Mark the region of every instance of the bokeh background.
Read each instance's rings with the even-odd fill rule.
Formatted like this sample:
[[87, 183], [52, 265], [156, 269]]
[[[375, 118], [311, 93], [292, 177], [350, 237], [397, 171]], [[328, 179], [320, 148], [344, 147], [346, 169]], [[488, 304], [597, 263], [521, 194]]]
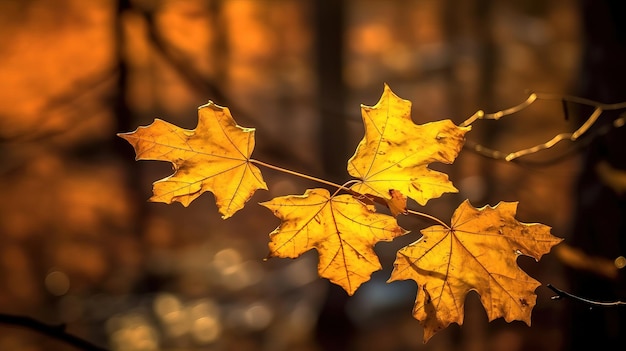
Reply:
[[[416, 289], [414, 282], [385, 284], [397, 249], [419, 238], [419, 229], [432, 224], [420, 219], [402, 218], [401, 222], [413, 234], [377, 246], [384, 268], [351, 297], [316, 275], [316, 253], [310, 252], [297, 260], [275, 259], [266, 260], [268, 235], [279, 221], [257, 203], [279, 195], [300, 194], [314, 183], [263, 168], [270, 191], [258, 191], [244, 210], [227, 220], [221, 220], [210, 193], [202, 196], [187, 207], [148, 202], [152, 182], [172, 173], [166, 162], [135, 162], [132, 147], [115, 135], [160, 118], [189, 129], [196, 127], [197, 107], [210, 100], [229, 108], [239, 125], [257, 128], [256, 159], [337, 182], [349, 180], [345, 165], [363, 134], [359, 104], [375, 105], [386, 82], [396, 94], [413, 102], [412, 115], [416, 124], [447, 118], [459, 124], [479, 109], [493, 112], [522, 103], [531, 91], [576, 95], [608, 103], [624, 101], [624, 32], [619, 24], [626, 11], [619, 1], [507, 1], [241, 0], [4, 0], [0, 2], [0, 289], [0, 313], [32, 317], [49, 324], [65, 324], [67, 332], [113, 350], [364, 350], [565, 350], [574, 338], [571, 313], [587, 307], [549, 299], [554, 294], [545, 284], [571, 289], [577, 276], [553, 253], [539, 262], [520, 257], [520, 265], [543, 284], [539, 289], [531, 328], [522, 323], [488, 322], [476, 294], [469, 295], [464, 326], [453, 325], [423, 345], [421, 326], [410, 316]], [[591, 141], [581, 147], [565, 143], [515, 164], [484, 157], [471, 148], [464, 149], [454, 165], [431, 165], [448, 173], [460, 192], [431, 201], [423, 210], [447, 221], [458, 204], [467, 197], [477, 207], [502, 201], [519, 201], [518, 220], [550, 225], [554, 235], [570, 240], [580, 218], [578, 181], [589, 167], [584, 154]], [[559, 100], [538, 102], [518, 114], [496, 121], [478, 121], [467, 140], [508, 153], [542, 143], [560, 133], [576, 130], [590, 111], [570, 104], [566, 114]], [[0, 324], [0, 350], [74, 350], [69, 346], [29, 330]], [[626, 330], [614, 316], [609, 325], [587, 335], [591, 339], [607, 340]], [[615, 138], [614, 157], [623, 159], [623, 138]], [[595, 254], [613, 258], [619, 254], [598, 248]], [[602, 293], [613, 287], [614, 280], [603, 280]]]

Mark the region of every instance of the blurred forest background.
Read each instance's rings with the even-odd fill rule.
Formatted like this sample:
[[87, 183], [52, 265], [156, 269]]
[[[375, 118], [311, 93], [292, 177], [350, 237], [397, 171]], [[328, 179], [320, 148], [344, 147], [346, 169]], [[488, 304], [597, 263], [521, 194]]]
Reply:
[[[296, 260], [266, 260], [268, 235], [279, 223], [266, 208], [253, 204], [275, 196], [302, 193], [312, 183], [263, 169], [270, 190], [257, 192], [247, 207], [225, 222], [220, 218], [210, 193], [202, 196], [188, 207], [149, 203], [152, 182], [171, 173], [171, 166], [164, 162], [135, 162], [132, 147], [114, 135], [150, 123], [157, 117], [189, 129], [196, 127], [197, 107], [210, 100], [229, 108], [239, 125], [257, 128], [256, 159], [337, 182], [349, 180], [345, 165], [363, 134], [359, 104], [375, 105], [386, 82], [400, 97], [413, 101], [413, 121], [420, 123], [449, 118], [458, 124], [480, 109], [491, 113], [523, 102], [530, 91], [577, 95], [609, 103], [626, 100], [608, 84], [590, 88], [587, 60], [591, 35], [584, 16], [597, 13], [602, 16], [594, 34], [609, 39], [614, 31], [609, 3], [568, 0], [375, 1], [371, 0], [117, 0], [0, 0], [0, 237], [0, 313], [30, 316], [49, 324], [67, 324], [67, 332], [114, 350], [546, 350], [563, 350], [571, 339], [568, 312], [577, 307], [549, 299], [554, 293], [544, 286], [537, 289], [538, 298], [530, 328], [521, 323], [488, 322], [476, 295], [470, 294], [464, 327], [452, 326], [422, 345], [422, 329], [410, 314], [416, 291], [413, 282], [385, 284], [397, 249], [416, 239], [427, 221], [407, 218], [401, 223], [414, 234], [377, 246], [384, 267], [351, 298], [316, 275], [316, 255], [313, 251]], [[453, 166], [431, 165], [447, 172], [461, 193], [430, 201], [424, 210], [446, 221], [464, 197], [477, 207], [502, 201], [520, 201], [518, 217], [522, 222], [541, 222], [553, 227], [552, 234], [569, 240], [576, 215], [576, 183], [586, 166], [581, 153], [568, 154], [570, 143], [530, 157], [536, 164], [519, 165], [493, 160], [466, 148]], [[501, 121], [478, 121], [467, 139], [506, 153], [545, 142], [559, 133], [575, 130], [585, 117], [565, 119], [562, 103], [543, 101]], [[25, 329], [0, 324], [0, 350], [72, 350], [69, 346]], [[538, 263], [521, 257], [519, 264], [537, 280], [566, 289], [572, 285], [564, 265], [552, 253]], [[624, 77], [620, 65], [602, 65], [608, 76]]]

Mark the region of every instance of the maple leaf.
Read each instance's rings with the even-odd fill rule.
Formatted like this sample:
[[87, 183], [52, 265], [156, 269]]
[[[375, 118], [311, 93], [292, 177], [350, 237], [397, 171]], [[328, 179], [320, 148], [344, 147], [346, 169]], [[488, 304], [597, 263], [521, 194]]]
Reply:
[[348, 173], [361, 181], [352, 186], [352, 190], [364, 194], [371, 194], [392, 201], [391, 190], [397, 191], [416, 201], [421, 205], [425, 205], [428, 200], [439, 197], [444, 193], [458, 191], [448, 179], [446, 174], [429, 169], [428, 165], [433, 162], [440, 162], [450, 164], [455, 160], [464, 142], [464, 135], [471, 127], [457, 127], [450, 119], [417, 125], [410, 118], [411, 101], [398, 98], [385, 83], [383, 94], [377, 104], [371, 107], [362, 105], [361, 110], [365, 128], [365, 136], [360, 142], [355, 153], [348, 163]]
[[317, 249], [319, 256], [318, 271], [319, 275], [344, 288], [351, 296], [361, 284], [369, 280], [372, 273], [382, 268], [374, 249], [376, 242], [389, 241], [408, 232], [398, 226], [395, 217], [375, 212], [374, 206], [364, 204], [350, 195], [331, 196], [326, 189], [308, 189], [304, 195], [292, 195], [275, 198], [261, 204], [273, 211], [274, 215], [281, 219], [281, 224], [270, 234], [269, 257], [295, 258], [313, 248]]
[[424, 343], [437, 332], [452, 323], [462, 324], [464, 303], [467, 293], [473, 290], [477, 292], [490, 320], [502, 317], [508, 322], [519, 320], [530, 324], [531, 311], [536, 301], [535, 289], [541, 284], [521, 270], [515, 261], [519, 255], [527, 255], [538, 260], [563, 239], [552, 236], [548, 226], [541, 224], [520, 223], [514, 218], [518, 202], [501, 202], [494, 207], [473, 208], [466, 199], [453, 214], [451, 227], [435, 225], [421, 231], [423, 235], [419, 240], [398, 251], [390, 281], [412, 279], [418, 283], [418, 291], [413, 312], [424, 328]]
[[219, 106], [211, 102], [198, 108], [198, 126], [193, 130], [184, 129], [156, 118], [153, 123], [144, 127], [139, 127], [135, 132], [117, 134], [129, 142], [135, 150], [137, 160], [159, 160], [172, 162], [174, 169], [174, 174], [153, 183], [153, 195], [149, 200], [157, 202], [171, 203], [177, 201], [186, 207], [195, 199], [207, 190], [214, 194], [217, 206], [223, 218], [228, 218], [241, 209], [257, 189], [268, 189], [259, 169], [249, 161], [255, 145], [254, 128], [244, 128], [237, 125], [227, 108]]

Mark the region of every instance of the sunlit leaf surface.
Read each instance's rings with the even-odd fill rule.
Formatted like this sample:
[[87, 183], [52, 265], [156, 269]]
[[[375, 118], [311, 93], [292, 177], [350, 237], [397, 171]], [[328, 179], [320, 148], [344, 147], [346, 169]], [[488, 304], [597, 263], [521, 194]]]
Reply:
[[541, 284], [525, 273], [516, 263], [518, 256], [524, 255], [539, 259], [563, 239], [550, 235], [550, 227], [542, 224], [529, 224], [518, 222], [515, 218], [517, 202], [501, 202], [495, 207], [474, 208], [465, 200], [453, 214], [450, 229], [439, 224], [422, 230], [423, 237], [398, 251], [390, 281], [411, 279], [417, 282], [418, 290], [413, 313], [423, 326], [425, 342], [438, 331], [453, 323], [462, 324], [464, 303], [467, 294], [473, 290], [477, 292], [490, 320], [502, 317], [508, 322], [515, 320], [523, 321], [530, 325], [531, 312], [536, 302], [535, 289]]
[[428, 165], [433, 162], [450, 163], [454, 161], [462, 147], [465, 133], [471, 129], [467, 127], [459, 127], [449, 120], [442, 120], [417, 126], [411, 119], [411, 102], [397, 97], [386, 84], [384, 91], [378, 103], [374, 106], [361, 106], [362, 116], [365, 127], [365, 136], [360, 142], [355, 153], [348, 163], [348, 173], [361, 181], [351, 188], [359, 193], [376, 195], [388, 200], [392, 198], [390, 191], [395, 190], [423, 205], [429, 200], [440, 196], [444, 193], [457, 191], [446, 174], [429, 169]]
[[270, 234], [270, 257], [294, 258], [311, 249], [316, 249], [319, 254], [318, 274], [323, 277], [344, 288], [349, 294], [353, 294], [362, 283], [369, 280], [372, 273], [382, 268], [374, 250], [375, 243], [390, 240], [407, 232], [397, 225], [396, 218], [385, 214], [375, 213], [373, 206], [367, 206], [350, 195], [340, 195], [332, 197], [326, 189], [308, 189], [304, 195], [294, 195], [279, 197], [262, 204], [273, 212], [282, 221], [279, 227]]
[[186, 206], [204, 192], [209, 191], [215, 195], [216, 203], [224, 218], [228, 218], [241, 209], [257, 189], [268, 189], [259, 169], [249, 161], [255, 145], [254, 129], [241, 127], [236, 124], [228, 109], [210, 102], [198, 108], [198, 126], [193, 130], [184, 129], [159, 119], [148, 126], [138, 128], [135, 132], [118, 134], [134, 147], [137, 160], [159, 160], [172, 162], [175, 173], [154, 183], [151, 201], [169, 203], [177, 201]]

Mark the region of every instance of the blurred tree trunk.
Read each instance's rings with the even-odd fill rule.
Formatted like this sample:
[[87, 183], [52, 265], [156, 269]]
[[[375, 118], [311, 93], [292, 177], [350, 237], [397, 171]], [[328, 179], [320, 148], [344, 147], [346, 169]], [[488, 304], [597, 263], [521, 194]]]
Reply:
[[[115, 54], [117, 61], [117, 80], [116, 89], [113, 96], [113, 106], [115, 121], [115, 127], [117, 131], [130, 131], [136, 128], [132, 111], [127, 100], [127, 93], [129, 81], [129, 69], [126, 58], [125, 47], [124, 14], [132, 8], [131, 0], [118, 0], [115, 15]], [[112, 134], [115, 152], [124, 163], [124, 168], [127, 174], [126, 183], [127, 191], [129, 198], [134, 199], [133, 203], [142, 204], [146, 202], [140, 199], [141, 195], [137, 189], [141, 189], [139, 173], [140, 169], [137, 163], [134, 159], [134, 151], [128, 147], [128, 143]], [[146, 209], [144, 205], [136, 213], [141, 217]], [[140, 233], [137, 224], [135, 228], [131, 228], [132, 233]], [[138, 220], [131, 223], [138, 224]]]
[[[626, 172], [626, 128], [611, 128], [610, 132], [595, 138], [585, 151], [575, 195], [576, 205], [569, 243], [589, 254], [613, 260], [620, 256], [626, 256], [626, 194], [617, 192], [601, 180], [598, 165], [604, 164], [617, 171]], [[601, 1], [581, 0], [581, 7], [584, 35], [583, 59], [580, 74], [580, 86], [577, 94], [603, 103], [626, 102], [624, 86], [626, 78], [626, 3], [619, 0], [607, 0]], [[567, 309], [570, 314], [570, 333], [565, 336], [567, 350], [603, 349], [623, 348], [626, 344], [626, 308], [593, 308], [580, 304], [570, 303]], [[569, 271], [572, 293], [585, 298], [602, 301], [626, 300], [626, 278], [621, 268], [618, 278], [612, 280], [581, 271]], [[610, 123], [625, 111], [606, 111], [593, 128], [598, 129]], [[581, 109], [576, 117], [578, 126], [589, 117], [590, 110]]]
[[316, 42], [315, 46], [318, 82], [318, 104], [320, 117], [319, 140], [321, 146], [322, 160], [326, 175], [333, 180], [341, 180], [345, 178], [348, 149], [346, 139], [347, 131], [345, 113], [346, 90], [343, 80], [343, 72], [344, 24], [345, 0], [320, 0], [314, 2]]
[[[320, 117], [318, 134], [324, 172], [327, 179], [340, 182], [345, 178], [347, 157], [347, 129], [344, 111], [345, 106], [346, 94], [342, 73], [343, 61], [345, 0], [314, 0], [313, 4], [314, 8], [314, 21], [316, 42], [315, 46], [318, 82], [318, 109]], [[316, 338], [323, 349], [329, 351], [340, 351], [347, 350], [352, 339], [353, 327], [346, 313], [346, 303], [349, 296], [339, 287], [328, 282], [329, 287], [325, 302], [321, 309], [316, 330]]]
[[[469, 106], [477, 104], [479, 108], [487, 112], [493, 112], [493, 106], [495, 78], [498, 58], [496, 46], [492, 32], [493, 2], [489, 0], [476, 0], [460, 3], [456, 1], [447, 0], [443, 13], [444, 18], [443, 23], [447, 43], [451, 46], [452, 52], [451, 62], [445, 73], [448, 80], [447, 89], [449, 103], [455, 116], [462, 116], [462, 107], [464, 99]], [[475, 323], [466, 323], [455, 336], [456, 340], [464, 350], [484, 350], [487, 331], [489, 326], [486, 320], [480, 320], [474, 319]], [[475, 52], [471, 58], [475, 61], [478, 79], [475, 96], [466, 97], [468, 93], [460, 91], [461, 84], [458, 80], [455, 70], [460, 63], [458, 58], [472, 54], [468, 49], [475, 44]], [[475, 157], [468, 160], [473, 163], [466, 166], [479, 174], [486, 186], [484, 191], [479, 198], [472, 199], [474, 205], [481, 205], [489, 202], [494, 194], [494, 187], [489, 185], [497, 183], [494, 178], [492, 161], [481, 157]], [[473, 131], [473, 139], [484, 145], [491, 145], [498, 132], [496, 124], [488, 124]], [[477, 299], [471, 299], [466, 302], [467, 315], [478, 316], [483, 314], [483, 307]], [[455, 168], [450, 172], [455, 172]]]

